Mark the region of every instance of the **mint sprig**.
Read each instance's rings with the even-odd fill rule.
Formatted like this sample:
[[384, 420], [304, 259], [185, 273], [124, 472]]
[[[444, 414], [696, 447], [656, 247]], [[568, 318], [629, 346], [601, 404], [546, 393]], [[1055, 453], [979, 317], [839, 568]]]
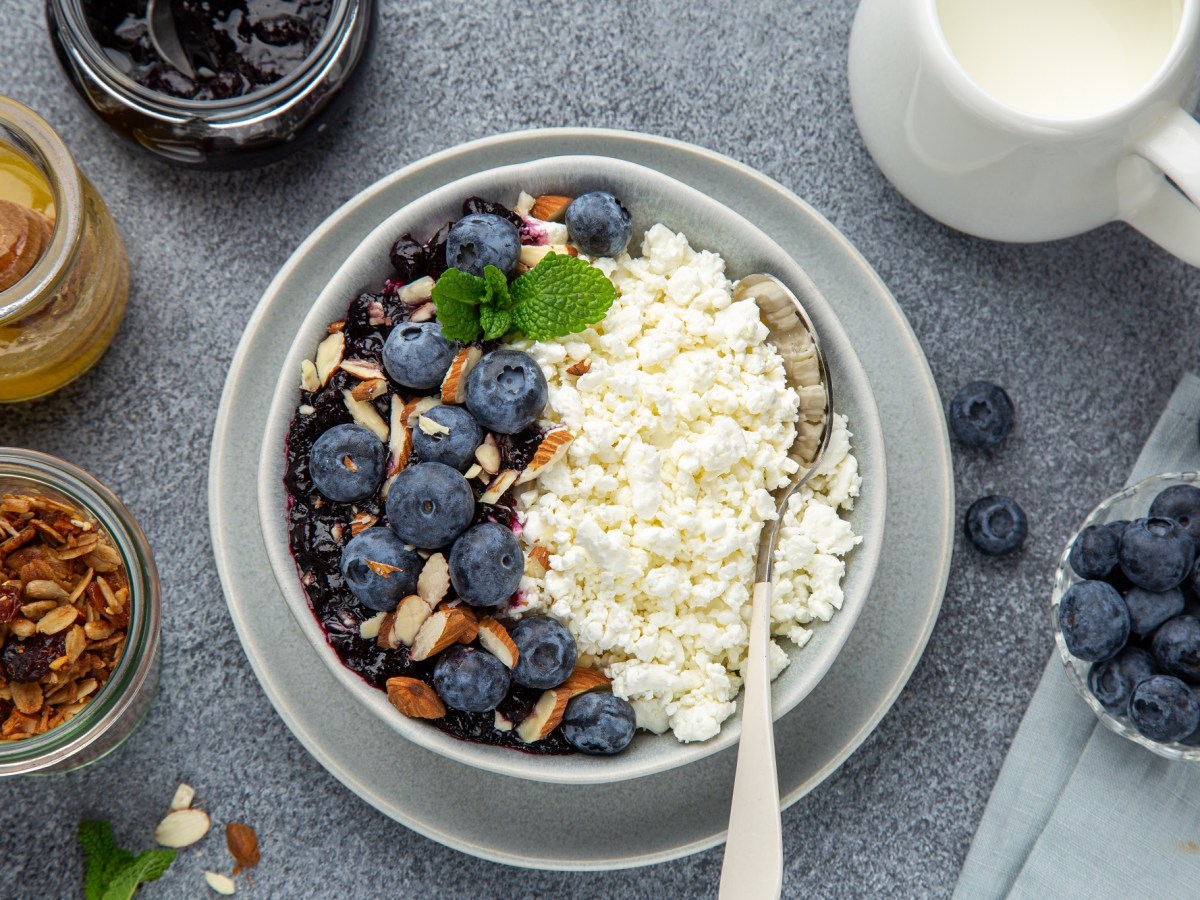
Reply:
[[83, 820], [79, 823], [78, 836], [85, 855], [84, 900], [130, 900], [140, 884], [158, 879], [165, 873], [176, 857], [176, 851], [172, 849], [158, 849], [145, 851], [137, 856], [117, 846], [112, 835], [110, 822], [102, 820]]
[[530, 271], [509, 283], [501, 270], [493, 266], [485, 267], [483, 278], [453, 268], [446, 270], [434, 286], [432, 295], [443, 334], [447, 339], [469, 343], [482, 334], [485, 340], [496, 339], [515, 327], [532, 340], [544, 340], [581, 331], [604, 318], [616, 296], [615, 288], [605, 275], [584, 260], [550, 252]]

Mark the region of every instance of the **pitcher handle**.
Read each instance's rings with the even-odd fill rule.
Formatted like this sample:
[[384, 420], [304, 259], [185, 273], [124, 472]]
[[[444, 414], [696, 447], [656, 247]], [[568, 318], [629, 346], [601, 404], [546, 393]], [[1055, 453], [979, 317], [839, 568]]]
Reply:
[[1136, 144], [1137, 155], [1124, 159], [1119, 172], [1120, 218], [1171, 253], [1191, 265], [1200, 267], [1200, 125], [1196, 120], [1181, 109], [1177, 108], [1170, 112]]

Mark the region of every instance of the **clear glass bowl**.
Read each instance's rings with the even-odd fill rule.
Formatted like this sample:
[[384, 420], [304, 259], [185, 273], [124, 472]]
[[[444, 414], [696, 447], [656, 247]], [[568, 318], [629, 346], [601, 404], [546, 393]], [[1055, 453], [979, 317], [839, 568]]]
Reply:
[[[1200, 760], [1200, 747], [1171, 743], [1159, 743], [1140, 734], [1126, 716], [1114, 716], [1105, 709], [1092, 693], [1087, 684], [1088, 671], [1093, 663], [1071, 656], [1058, 625], [1058, 606], [1063, 595], [1071, 586], [1083, 580], [1074, 573], [1068, 562], [1069, 550], [1081, 532], [1089, 526], [1114, 521], [1145, 517], [1153, 500], [1162, 490], [1173, 485], [1197, 483], [1200, 479], [1199, 472], [1167, 473], [1151, 476], [1109, 497], [1096, 506], [1068, 541], [1059, 561], [1051, 601], [1051, 620], [1056, 643], [1069, 680], [1105, 727], [1161, 756], [1171, 759]], [[1194, 601], [1189, 600], [1186, 613], [1197, 612]]]
[[156, 566], [144, 533], [124, 504], [107, 488], [83, 470], [53, 456], [16, 448], [0, 448], [0, 494], [11, 492], [34, 493], [56, 498], [86, 511], [109, 536], [121, 556], [128, 576], [130, 618], [125, 646], [118, 664], [95, 696], [75, 717], [43, 734], [13, 742], [0, 742], [0, 776], [68, 771], [88, 764], [111, 752], [137, 728], [148, 710], [156, 689], [160, 667], [160, 586]]

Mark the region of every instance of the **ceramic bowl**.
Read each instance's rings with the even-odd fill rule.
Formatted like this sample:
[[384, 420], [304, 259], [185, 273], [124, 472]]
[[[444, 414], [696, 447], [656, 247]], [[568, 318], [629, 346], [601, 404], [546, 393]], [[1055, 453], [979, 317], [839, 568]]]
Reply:
[[389, 275], [388, 247], [400, 234], [429, 235], [447, 221], [459, 217], [463, 200], [473, 194], [512, 205], [520, 191], [576, 195], [602, 189], [624, 198], [634, 217], [633, 248], [639, 247], [643, 233], [656, 221], [687, 234], [694, 247], [717, 251], [727, 260], [727, 274], [733, 279], [756, 272], [775, 273], [797, 293], [811, 315], [830, 363], [839, 412], [847, 414], [864, 485], [850, 518], [863, 543], [848, 556], [844, 606], [830, 622], [818, 625], [808, 645], [800, 651], [785, 642], [792, 662], [772, 686], [775, 717], [786, 714], [808, 695], [831, 665], [865, 604], [882, 544], [886, 491], [884, 448], [878, 413], [862, 366], [832, 310], [798, 264], [750, 222], [691, 187], [648, 168], [603, 156], [552, 157], [484, 171], [442, 186], [395, 212], [364, 239], [324, 288], [298, 331], [278, 379], [263, 436], [258, 495], [265, 544], [277, 581], [295, 619], [317, 653], [346, 690], [346, 702], [362, 704], [407, 739], [458, 762], [509, 776], [548, 782], [594, 784], [646, 776], [695, 761], [736, 743], [741, 727], [738, 713], [726, 720], [719, 735], [702, 743], [680, 744], [672, 736], [640, 732], [624, 752], [614, 757], [542, 756], [461, 741], [442, 732], [428, 722], [405, 718], [390, 705], [384, 695], [341, 664], [310, 608], [289, 549], [285, 516], [284, 439], [298, 402], [300, 364], [326, 335], [328, 323], [342, 317], [350, 300], [365, 290], [377, 290]]
[[[1091, 663], [1073, 656], [1068, 650], [1058, 625], [1058, 607], [1063, 594], [1073, 585], [1083, 580], [1076, 575], [1068, 561], [1070, 549], [1081, 532], [1088, 526], [1145, 517], [1154, 498], [1167, 487], [1180, 484], [1197, 484], [1200, 480], [1200, 472], [1184, 473], [1168, 473], [1151, 476], [1105, 499], [1090, 513], [1067, 543], [1059, 562], [1051, 602], [1052, 627], [1059, 653], [1069, 680], [1103, 725], [1119, 735], [1161, 756], [1172, 759], [1200, 760], [1200, 748], [1176, 743], [1165, 744], [1149, 739], [1136, 730], [1127, 716], [1116, 716], [1107, 711], [1092, 693], [1087, 683]], [[1200, 612], [1194, 599], [1189, 601], [1184, 613], [1194, 614]]]

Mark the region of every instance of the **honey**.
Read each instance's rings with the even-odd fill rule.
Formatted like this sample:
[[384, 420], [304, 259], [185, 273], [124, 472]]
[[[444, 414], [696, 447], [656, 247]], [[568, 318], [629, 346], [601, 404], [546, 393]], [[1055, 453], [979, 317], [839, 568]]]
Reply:
[[27, 155], [11, 145], [0, 142], [0, 200], [12, 202], [22, 207], [34, 210], [51, 220], [55, 220], [55, 208], [53, 191], [46, 176]]

